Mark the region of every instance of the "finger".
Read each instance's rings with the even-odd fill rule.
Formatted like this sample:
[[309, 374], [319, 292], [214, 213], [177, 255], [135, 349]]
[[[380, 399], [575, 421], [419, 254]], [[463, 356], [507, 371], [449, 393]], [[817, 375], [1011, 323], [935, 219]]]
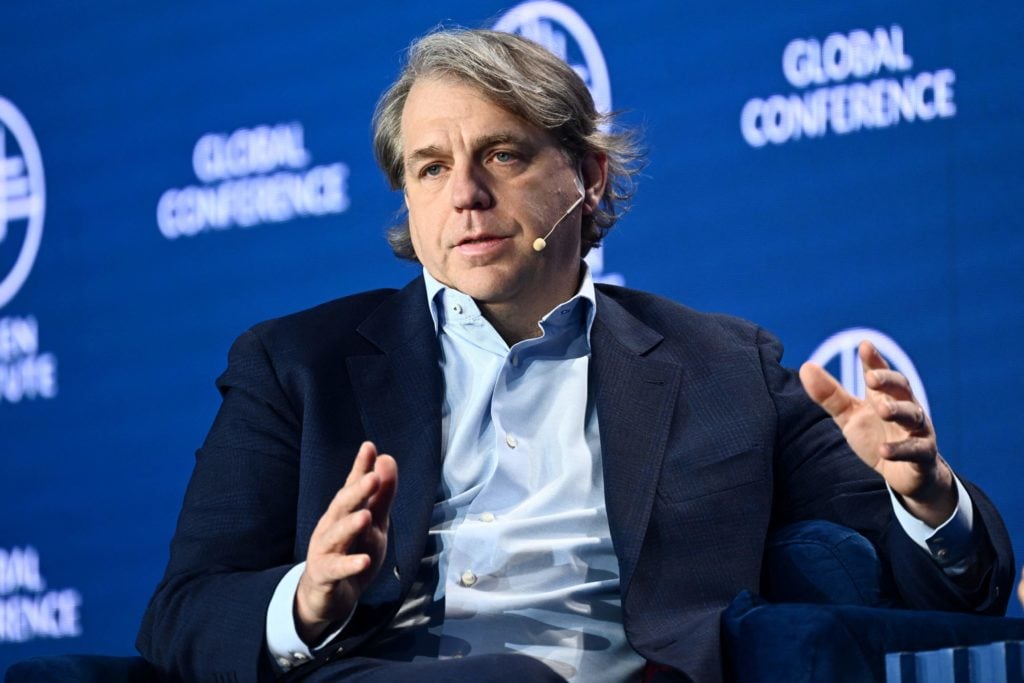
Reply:
[[806, 362], [800, 368], [799, 375], [805, 390], [811, 398], [831, 415], [842, 428], [849, 419], [849, 412], [855, 405], [855, 399], [826, 371], [815, 363]]
[[365, 552], [348, 555], [330, 555], [316, 558], [315, 563], [308, 560], [304, 573], [308, 578], [307, 588], [313, 589], [319, 592], [331, 592], [335, 590], [340, 582], [357, 577], [368, 569], [373, 564], [371, 559]]
[[876, 408], [876, 412], [886, 421], [895, 423], [913, 435], [920, 436], [928, 435], [931, 431], [927, 415], [921, 406], [914, 401], [897, 401], [889, 399], [876, 399], [871, 402]]
[[367, 502], [367, 507], [372, 514], [374, 523], [378, 528], [386, 530], [389, 522], [390, 510], [397, 491], [398, 481], [397, 463], [390, 455], [379, 455], [376, 461], [374, 473], [379, 477], [379, 485], [377, 489]]
[[345, 484], [335, 495], [321, 519], [329, 524], [333, 524], [343, 517], [357, 510], [365, 508], [369, 499], [375, 494], [380, 485], [380, 478], [374, 471], [365, 474], [358, 480]]
[[330, 517], [331, 521], [335, 521], [341, 516], [364, 506], [367, 498], [372, 494], [375, 485], [365, 476], [373, 471], [377, 453], [375, 445], [370, 441], [364, 441], [358, 450], [351, 469], [342, 488], [337, 492], [324, 515]]
[[319, 531], [315, 538], [311, 538], [310, 552], [321, 554], [342, 554], [347, 552], [351, 547], [357, 543], [360, 537], [371, 525], [373, 521], [371, 513], [366, 510], [359, 510], [332, 523], [326, 523]]
[[361, 445], [354, 460], [353, 465], [346, 480], [346, 484], [354, 481], [360, 478], [367, 473], [373, 470], [375, 460], [377, 453], [374, 443], [370, 441], [364, 441]]
[[891, 367], [874, 345], [870, 341], [862, 340], [858, 347], [858, 351], [862, 366], [866, 372], [868, 370], [887, 370]]
[[880, 370], [866, 370], [864, 374], [865, 384], [869, 389], [887, 394], [899, 400], [909, 400], [913, 398], [913, 393], [908, 380], [903, 374], [893, 370], [878, 369]]
[[365, 553], [358, 553], [349, 555], [333, 555], [326, 558], [321, 568], [326, 580], [339, 581], [356, 577], [365, 572], [373, 564], [369, 555]]
[[926, 437], [912, 437], [901, 441], [882, 444], [879, 449], [880, 456], [886, 460], [896, 462], [910, 462], [924, 465], [935, 464], [937, 457], [937, 448], [934, 440]]

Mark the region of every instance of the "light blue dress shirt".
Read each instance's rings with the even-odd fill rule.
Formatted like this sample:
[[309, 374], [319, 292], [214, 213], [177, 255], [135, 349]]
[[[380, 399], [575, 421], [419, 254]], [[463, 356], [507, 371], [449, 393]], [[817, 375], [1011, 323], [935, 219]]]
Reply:
[[435, 602], [444, 601], [444, 620], [429, 628], [440, 637], [440, 656], [466, 656], [479, 653], [519, 652], [542, 660], [567, 679], [624, 681], [638, 677], [645, 661], [628, 646], [621, 618], [618, 565], [612, 544], [605, 505], [598, 418], [593, 402], [588, 400], [589, 339], [596, 308], [593, 282], [587, 270], [577, 295], [552, 310], [539, 323], [541, 336], [508, 346], [468, 295], [444, 286], [425, 273], [427, 293], [441, 344], [445, 393], [442, 410], [443, 475], [430, 530], [438, 551]]

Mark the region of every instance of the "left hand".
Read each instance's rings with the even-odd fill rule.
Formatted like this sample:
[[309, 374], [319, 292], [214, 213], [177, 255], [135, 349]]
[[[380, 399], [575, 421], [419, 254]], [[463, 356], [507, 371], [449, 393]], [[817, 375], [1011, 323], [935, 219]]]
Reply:
[[930, 419], [915, 398], [905, 376], [891, 369], [886, 361], [871, 343], [863, 340], [858, 349], [863, 368], [866, 396], [862, 401], [848, 393], [831, 375], [818, 365], [806, 362], [800, 369], [800, 379], [809, 396], [833, 417], [853, 451], [865, 462], [883, 476], [895, 493], [899, 495], [908, 511], [933, 528], [942, 524], [953, 514], [957, 503], [955, 485], [951, 471], [938, 453], [936, 438]]

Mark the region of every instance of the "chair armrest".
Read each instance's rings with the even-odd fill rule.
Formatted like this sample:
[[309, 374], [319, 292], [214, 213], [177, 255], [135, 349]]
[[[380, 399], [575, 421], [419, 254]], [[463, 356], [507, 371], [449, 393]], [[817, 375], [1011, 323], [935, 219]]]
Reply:
[[886, 681], [886, 653], [931, 650], [950, 647], [967, 647], [1001, 641], [1024, 639], [1024, 620], [944, 612], [878, 608], [850, 605], [770, 604], [744, 590], [737, 596], [722, 616], [722, 637], [724, 664], [730, 679], [738, 681], [787, 681], [792, 683]]
[[880, 606], [890, 604], [884, 595], [882, 566], [874, 546], [865, 538], [851, 529], [829, 522], [816, 520], [789, 525], [772, 534], [766, 544], [762, 574], [762, 594], [771, 602], [792, 603], [848, 604], [870, 606]]

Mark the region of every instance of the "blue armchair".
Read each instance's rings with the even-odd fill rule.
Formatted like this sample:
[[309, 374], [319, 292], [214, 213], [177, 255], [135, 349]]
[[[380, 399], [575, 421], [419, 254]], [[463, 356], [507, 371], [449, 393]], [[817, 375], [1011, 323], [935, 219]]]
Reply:
[[1024, 620], [920, 610], [889, 609], [891, 593], [873, 545], [853, 531], [825, 522], [810, 522], [782, 529], [773, 539], [766, 552], [763, 590], [767, 600], [745, 591], [736, 597], [721, 619], [726, 679], [738, 681], [784, 681], [788, 683], [886, 681], [893, 683], [973, 682], [996, 683], [1020, 681], [1020, 674], [994, 679], [983, 666], [975, 665], [972, 672], [966, 652], [959, 659], [962, 671], [954, 671], [952, 657], [948, 667], [934, 664], [939, 658], [929, 659], [930, 671], [918, 665], [913, 656], [887, 660], [887, 654], [979, 645], [1024, 638]]

